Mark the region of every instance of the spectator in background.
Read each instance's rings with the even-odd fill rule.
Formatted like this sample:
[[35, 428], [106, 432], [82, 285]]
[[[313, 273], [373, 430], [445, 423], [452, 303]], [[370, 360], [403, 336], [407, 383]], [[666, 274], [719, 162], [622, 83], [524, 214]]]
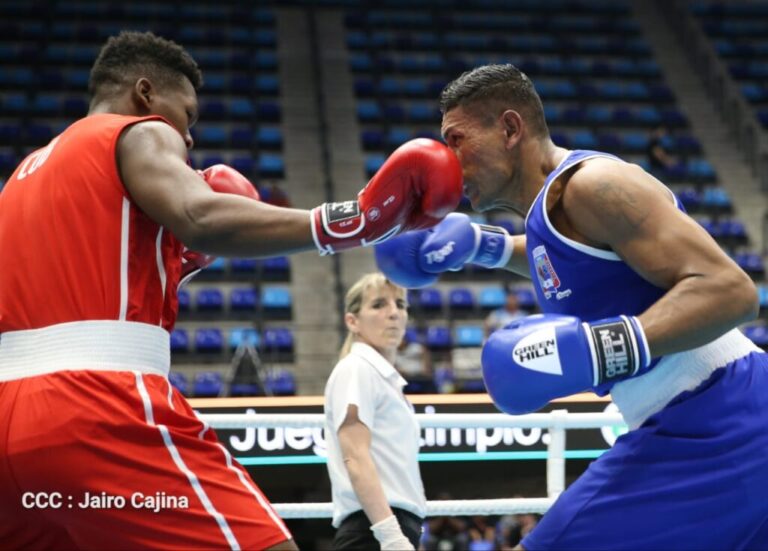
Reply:
[[484, 322], [484, 329], [486, 338], [496, 330], [501, 328], [518, 319], [525, 317], [527, 314], [519, 308], [519, 299], [514, 289], [508, 289], [506, 293], [505, 302], [504, 306], [489, 313]]
[[473, 516], [470, 520], [468, 532], [470, 540], [468, 548], [468, 551], [494, 551], [496, 547], [496, 535], [495, 522], [490, 522], [493, 517], [479, 516]]
[[[541, 515], [528, 513], [523, 514], [505, 515], [501, 517], [497, 525], [497, 540], [499, 548], [503, 551], [511, 550], [516, 547], [528, 533], [537, 525]], [[523, 497], [521, 496], [514, 496], [517, 498]]]
[[657, 172], [671, 169], [675, 167], [677, 163], [676, 159], [667, 151], [665, 144], [665, 138], [669, 135], [665, 126], [662, 125], [655, 128], [651, 133], [646, 151], [650, 168], [652, 172]]
[[330, 376], [325, 391], [325, 413], [329, 472], [334, 510], [332, 523], [337, 530], [332, 549], [413, 550], [418, 546], [426, 510], [426, 501], [418, 463], [420, 428], [411, 405], [402, 393], [406, 382], [394, 368], [397, 351], [404, 337], [408, 316], [405, 289], [392, 284], [380, 272], [362, 276], [349, 290], [345, 300], [345, 322], [349, 332], [340, 354], [340, 359]]
[[[468, 551], [469, 543], [468, 526], [465, 518], [453, 516], [442, 516], [440, 517], [433, 517], [428, 519], [424, 541], [424, 549], [427, 551]], [[437, 495], [437, 500], [448, 500], [452, 499], [451, 495], [446, 492], [442, 492]]]

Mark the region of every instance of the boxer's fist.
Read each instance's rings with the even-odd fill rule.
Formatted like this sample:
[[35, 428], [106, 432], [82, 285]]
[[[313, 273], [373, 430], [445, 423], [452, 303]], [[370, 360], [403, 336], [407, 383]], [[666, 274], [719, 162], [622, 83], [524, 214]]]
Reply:
[[622, 316], [586, 323], [575, 317], [555, 314], [538, 314], [518, 320], [491, 334], [483, 348], [481, 359], [484, 383], [490, 395], [499, 409], [509, 414], [523, 414], [537, 410], [553, 399], [629, 378], [649, 368], [651, 360], [646, 338], [638, 321], [635, 317]]
[[338, 203], [326, 203], [312, 210], [312, 229], [315, 243], [321, 255], [330, 254], [353, 247], [366, 246], [382, 242], [399, 233], [410, 230], [431, 227], [457, 207], [462, 194], [462, 171], [458, 159], [445, 145], [431, 139], [419, 138], [407, 142], [394, 151], [361, 192], [355, 200]]
[[421, 247], [429, 234], [430, 230], [417, 230], [404, 233], [377, 245], [374, 248], [374, 255], [378, 269], [392, 282], [402, 287], [411, 289], [425, 287], [433, 284], [438, 280], [439, 274], [426, 271], [421, 268], [419, 260]]
[[[197, 172], [209, 185], [213, 191], [220, 193], [229, 193], [256, 200], [260, 199], [258, 192], [253, 184], [243, 175], [229, 166], [221, 164], [217, 164]], [[211, 264], [217, 257], [197, 252], [184, 247], [182, 251], [182, 261], [179, 287], [183, 286], [202, 270]]]
[[513, 240], [504, 228], [473, 223], [466, 214], [451, 213], [437, 225], [427, 230], [406, 233], [375, 246], [375, 255], [378, 267], [392, 282], [407, 288], [415, 288], [427, 286], [435, 282], [439, 273], [459, 270], [468, 262], [488, 268], [502, 267], [506, 265], [513, 251]]

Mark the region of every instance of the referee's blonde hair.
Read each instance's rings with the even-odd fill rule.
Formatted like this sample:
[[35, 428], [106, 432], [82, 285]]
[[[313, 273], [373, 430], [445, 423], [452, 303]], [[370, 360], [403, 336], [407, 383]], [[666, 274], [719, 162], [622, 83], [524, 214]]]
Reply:
[[[350, 313], [357, 315], [360, 312], [365, 294], [368, 289], [373, 289], [378, 290], [388, 286], [397, 292], [400, 298], [406, 298], [406, 290], [390, 281], [381, 272], [372, 272], [364, 275], [360, 278], [350, 287], [345, 296], [345, 314]], [[348, 355], [355, 340], [355, 336], [352, 332], [348, 330], [347, 335], [340, 352], [339, 359], [341, 359]]]

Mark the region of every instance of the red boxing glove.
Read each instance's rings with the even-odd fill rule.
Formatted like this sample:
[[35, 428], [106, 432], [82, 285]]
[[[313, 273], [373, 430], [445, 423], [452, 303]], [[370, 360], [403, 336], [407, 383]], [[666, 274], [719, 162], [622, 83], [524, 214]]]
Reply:
[[433, 226], [458, 206], [462, 192], [462, 169], [456, 155], [444, 145], [431, 139], [419, 138], [407, 142], [396, 149], [359, 194], [356, 200], [337, 203], [325, 203], [312, 210], [312, 228], [314, 241], [321, 255], [333, 254], [341, 250], [361, 246], [368, 246], [385, 241], [401, 232]]
[[[197, 171], [215, 192], [236, 194], [248, 198], [259, 200], [260, 196], [254, 185], [242, 174], [227, 165], [218, 164], [213, 165], [202, 171]], [[189, 281], [203, 269], [210, 265], [217, 257], [197, 252], [184, 247], [182, 254], [181, 276], [179, 283], [179, 288]]]
[[224, 164], [216, 164], [198, 172], [214, 191], [220, 193], [228, 193], [259, 200], [260, 196], [254, 185], [243, 175], [236, 170]]

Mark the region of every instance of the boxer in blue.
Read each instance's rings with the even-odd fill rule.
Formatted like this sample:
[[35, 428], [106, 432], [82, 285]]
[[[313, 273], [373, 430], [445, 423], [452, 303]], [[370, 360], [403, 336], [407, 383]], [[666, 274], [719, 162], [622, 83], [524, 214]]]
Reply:
[[602, 152], [565, 150], [551, 142], [541, 102], [531, 81], [513, 65], [488, 65], [467, 72], [446, 87], [441, 96], [443, 137], [462, 162], [465, 192], [477, 212], [500, 208], [526, 215], [525, 234], [510, 236], [503, 228], [473, 224], [465, 214], [451, 214], [433, 229], [410, 232], [376, 247], [378, 267], [394, 282], [410, 288], [433, 284], [443, 271], [459, 269], [468, 263], [514, 271], [532, 279], [543, 314], [521, 319], [492, 334], [482, 352], [483, 374], [488, 391], [501, 411], [518, 414], [534, 411], [555, 398], [590, 389], [602, 394], [610, 392], [631, 430], [587, 469], [559, 498], [521, 546], [528, 551], [548, 549], [768, 549], [768, 356], [742, 335], [736, 326], [757, 316], [758, 302], [754, 283], [686, 213], [671, 191], [642, 168]]

